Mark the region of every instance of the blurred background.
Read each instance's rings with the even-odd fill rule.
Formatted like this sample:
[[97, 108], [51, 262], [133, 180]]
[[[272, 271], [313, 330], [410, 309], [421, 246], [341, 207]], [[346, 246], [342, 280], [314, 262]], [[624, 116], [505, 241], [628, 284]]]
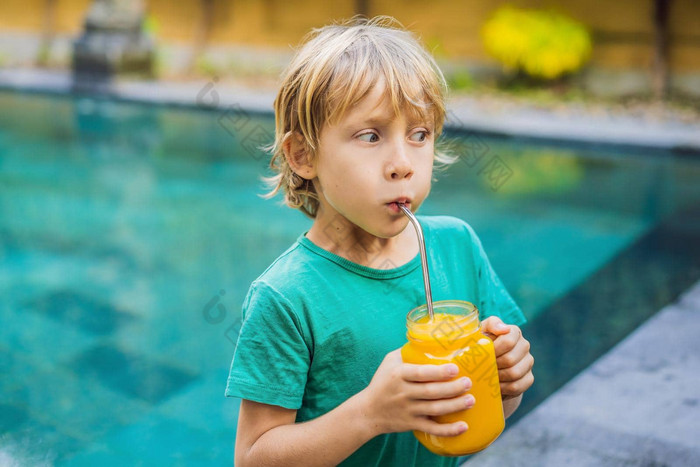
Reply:
[[[560, 1], [413, 1], [143, 0], [5, 0], [0, 3], [0, 298], [0, 465], [231, 465], [239, 402], [223, 396], [240, 321], [240, 308], [251, 281], [311, 226], [311, 220], [273, 200], [260, 198], [270, 157], [259, 148], [273, 140], [272, 105], [279, 76], [308, 30], [354, 16], [391, 15], [417, 34], [435, 56], [450, 86], [448, 125], [442, 141], [460, 160], [439, 177], [419, 215], [456, 215], [474, 226], [494, 267], [530, 321], [523, 328], [537, 362], [535, 382], [505, 432], [545, 433], [531, 416], [547, 421], [547, 402], [584, 376], [597, 375], [600, 399], [571, 401], [570, 425], [558, 426], [555, 440], [544, 435], [508, 446], [517, 461], [465, 459], [471, 465], [531, 465], [527, 454], [537, 453], [538, 465], [562, 465], [548, 454], [568, 448], [572, 465], [661, 465], [673, 455], [677, 465], [696, 465], [700, 458], [696, 443], [698, 411], [693, 371], [700, 349], [681, 338], [700, 325], [700, 2], [690, 0]], [[632, 359], [614, 371], [595, 371], [595, 364], [640, 332], [665, 316], [660, 310], [679, 306], [684, 309], [682, 330], [674, 329], [675, 343], [653, 347], [655, 362]], [[599, 456], [576, 462], [582, 449], [566, 436], [580, 437], [582, 425], [597, 433]], [[623, 386], [634, 379], [648, 392]]]
[[140, 27], [152, 40], [152, 73], [160, 79], [179, 79], [212, 74], [272, 85], [292, 52], [290, 45], [296, 45], [310, 29], [356, 14], [368, 16], [391, 15], [418, 34], [443, 65], [454, 91], [465, 91], [477, 87], [511, 83], [517, 72], [535, 79], [556, 80], [552, 89], [560, 97], [572, 98], [580, 93], [601, 97], [657, 97], [696, 98], [700, 95], [699, 4], [691, 0], [631, 0], [616, 2], [571, 0], [545, 1], [435, 1], [428, 5], [413, 1], [369, 0], [322, 2], [298, 0], [287, 2], [268, 0], [186, 0], [176, 3], [158, 0], [99, 2], [87, 0], [31, 0], [24, 2], [6, 0], [0, 7], [0, 67], [70, 68], [74, 41], [83, 33], [88, 8], [94, 3], [132, 5]]

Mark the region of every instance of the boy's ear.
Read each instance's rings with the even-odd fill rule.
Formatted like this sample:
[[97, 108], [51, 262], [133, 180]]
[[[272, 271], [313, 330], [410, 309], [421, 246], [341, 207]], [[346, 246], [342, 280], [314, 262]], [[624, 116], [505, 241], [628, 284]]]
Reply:
[[297, 132], [289, 132], [286, 136], [283, 142], [282, 147], [285, 157], [293, 171], [302, 178], [310, 180], [316, 177], [316, 171], [311, 152], [303, 136]]

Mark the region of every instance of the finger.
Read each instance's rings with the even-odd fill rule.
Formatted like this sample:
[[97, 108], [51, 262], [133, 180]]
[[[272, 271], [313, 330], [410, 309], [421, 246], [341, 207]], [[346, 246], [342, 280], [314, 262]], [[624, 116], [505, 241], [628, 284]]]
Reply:
[[482, 321], [481, 326], [481, 332], [493, 336], [498, 336], [509, 333], [509, 328], [499, 317], [495, 316], [491, 316]]
[[422, 364], [417, 364], [403, 363], [401, 373], [403, 380], [415, 382], [442, 381], [451, 379], [458, 374], [459, 369], [456, 364], [451, 363], [442, 365]]
[[503, 383], [504, 382], [500, 383], [501, 396], [518, 396], [527, 390], [532, 385], [534, 381], [534, 375], [530, 370], [524, 377], [516, 381]]
[[515, 347], [519, 340], [524, 339], [522, 336], [522, 333], [519, 327], [512, 325], [509, 326], [509, 332], [503, 335], [498, 336], [494, 341], [494, 349], [496, 357], [498, 357], [510, 351]]
[[496, 362], [499, 369], [509, 368], [515, 365], [519, 362], [529, 353], [530, 345], [528, 341], [521, 338], [515, 344], [512, 348], [504, 352], [507, 344], [502, 345], [498, 351], [496, 351]]
[[466, 423], [462, 421], [458, 422], [443, 424], [434, 421], [428, 418], [424, 418], [418, 423], [417, 428], [419, 430], [435, 436], [443, 436], [447, 437], [456, 436], [467, 431], [468, 427]]
[[468, 394], [449, 399], [445, 399], [430, 401], [419, 401], [414, 404], [415, 415], [439, 416], [462, 411], [474, 407], [475, 401], [474, 395]]
[[411, 383], [407, 393], [413, 399], [425, 400], [446, 399], [451, 398], [463, 394], [472, 387], [472, 381], [467, 377], [462, 377], [453, 381], [445, 382], [427, 382]]
[[534, 359], [531, 354], [526, 354], [525, 357], [516, 364], [508, 368], [498, 370], [499, 381], [503, 383], [517, 381], [525, 376], [529, 372], [531, 371], [534, 364]]
[[394, 363], [399, 362], [403, 362], [403, 360], [401, 352], [401, 347], [398, 348], [390, 352], [385, 355], [384, 360], [387, 361]]

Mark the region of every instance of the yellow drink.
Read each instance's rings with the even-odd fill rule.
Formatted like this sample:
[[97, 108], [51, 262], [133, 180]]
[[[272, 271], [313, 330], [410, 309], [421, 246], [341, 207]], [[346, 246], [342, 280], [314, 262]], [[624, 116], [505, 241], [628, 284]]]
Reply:
[[403, 346], [401, 351], [404, 362], [416, 364], [437, 364], [455, 363], [459, 367], [459, 372], [454, 379], [466, 376], [472, 380], [472, 388], [463, 394], [471, 393], [475, 399], [475, 403], [470, 409], [431, 418], [440, 423], [467, 422], [468, 430], [464, 433], [451, 437], [441, 437], [414, 430], [414, 435], [426, 448], [437, 454], [447, 456], [459, 456], [473, 453], [484, 449], [500, 435], [504, 428], [505, 424], [493, 342], [479, 331], [478, 309], [469, 302], [453, 300], [434, 302], [434, 319], [430, 323], [426, 305], [413, 309], [407, 316], [407, 333], [408, 343]]

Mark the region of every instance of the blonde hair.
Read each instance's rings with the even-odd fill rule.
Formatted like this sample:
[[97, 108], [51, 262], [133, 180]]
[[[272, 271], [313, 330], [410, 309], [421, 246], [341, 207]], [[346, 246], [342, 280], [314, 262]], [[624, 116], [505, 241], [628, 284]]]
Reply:
[[[281, 189], [284, 193], [284, 205], [301, 210], [310, 218], [315, 218], [319, 203], [316, 191], [312, 182], [294, 173], [285, 157], [282, 145], [295, 131], [302, 135], [310, 157], [314, 159], [323, 125], [341, 118], [348, 109], [360, 101], [383, 76], [395, 114], [405, 108], [424, 119], [433, 118], [435, 139], [441, 134], [445, 118], [445, 96], [447, 89], [444, 77], [431, 55], [423, 48], [415, 37], [393, 18], [380, 16], [370, 20], [360, 17], [311, 31], [283, 74], [281, 88], [275, 100], [275, 142], [264, 149], [272, 154], [270, 165], [275, 175], [262, 178], [272, 190], [261, 197], [270, 199]], [[457, 159], [435, 149], [436, 170], [440, 170]]]

